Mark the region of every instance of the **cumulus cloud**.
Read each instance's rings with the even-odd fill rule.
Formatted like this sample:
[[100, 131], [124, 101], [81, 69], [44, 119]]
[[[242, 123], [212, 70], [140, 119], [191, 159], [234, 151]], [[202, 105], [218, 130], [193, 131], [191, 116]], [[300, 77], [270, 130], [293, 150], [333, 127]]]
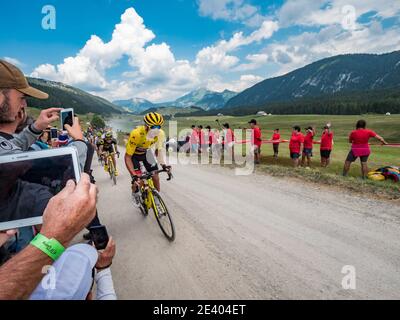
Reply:
[[[43, 64], [35, 68], [31, 75], [35, 77], [41, 77], [82, 87], [109, 98], [127, 98], [136, 93], [140, 95], [140, 90], [148, 90], [152, 93], [152, 86], [163, 85], [173, 88], [189, 83], [194, 87], [198, 82], [195, 68], [191, 67], [190, 62], [186, 60], [176, 60], [169, 46], [165, 43], [158, 44], [150, 43], [155, 37], [154, 33], [145, 26], [143, 20], [133, 8], [129, 8], [122, 14], [120, 23], [115, 26], [111, 39], [108, 43], [93, 34], [76, 56], [64, 58], [63, 63], [57, 65]], [[133, 78], [125, 81], [115, 82], [117, 81], [107, 82], [106, 71], [117, 65], [123, 57], [128, 57], [128, 63], [132, 69], [124, 74]], [[154, 98], [161, 97], [161, 93]]]
[[347, 24], [346, 19], [352, 19], [353, 12], [356, 20], [361, 16], [367, 13], [374, 13], [376, 17], [384, 18], [395, 17], [400, 14], [400, 1], [386, 0], [377, 1], [373, 0], [365, 0], [361, 1], [357, 0], [315, 0], [311, 1], [305, 0], [287, 0], [279, 10], [277, 14], [280, 25], [285, 26], [296, 25], [319, 26], [325, 26], [335, 24]]
[[243, 46], [247, 46], [254, 42], [258, 42], [270, 38], [279, 28], [277, 22], [273, 21], [264, 21], [260, 27], [248, 36], [244, 36], [242, 32], [238, 32], [233, 35], [231, 39], [227, 40], [222, 40], [215, 45], [204, 48], [197, 54], [195, 63], [201, 70], [206, 71], [218, 69], [223, 70], [229, 69], [237, 65], [240, 60], [238, 57], [228, 54]]
[[355, 30], [344, 30], [340, 25], [331, 25], [323, 28], [315, 32], [305, 32], [299, 35], [290, 37], [283, 42], [275, 43], [269, 45], [262, 51], [269, 56], [268, 60], [279, 65], [279, 71], [274, 75], [281, 75], [320, 59], [336, 55], [352, 53], [384, 53], [394, 51], [400, 49], [400, 42], [397, 35], [400, 34], [400, 26], [394, 26], [388, 29], [384, 29], [379, 21], [375, 20], [367, 25], [364, 25]]
[[267, 18], [260, 14], [259, 8], [253, 5], [248, 4], [245, 0], [197, 0], [200, 15], [207, 17], [210, 17], [215, 20], [221, 19], [222, 20], [240, 22], [252, 27], [258, 27]]
[[221, 92], [226, 89], [237, 92], [240, 92], [250, 87], [263, 80], [265, 78], [255, 75], [249, 74], [245, 74], [240, 76], [239, 80], [230, 81], [230, 82], [225, 81], [220, 77], [216, 76], [209, 79], [206, 87], [210, 90], [214, 91]]

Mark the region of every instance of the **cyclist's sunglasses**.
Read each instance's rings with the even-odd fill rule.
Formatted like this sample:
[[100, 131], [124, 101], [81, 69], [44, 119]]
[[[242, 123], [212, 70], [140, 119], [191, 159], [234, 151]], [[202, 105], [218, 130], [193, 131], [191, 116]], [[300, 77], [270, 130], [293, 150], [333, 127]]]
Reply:
[[150, 129], [161, 129], [161, 126], [157, 125], [153, 126], [150, 126]]

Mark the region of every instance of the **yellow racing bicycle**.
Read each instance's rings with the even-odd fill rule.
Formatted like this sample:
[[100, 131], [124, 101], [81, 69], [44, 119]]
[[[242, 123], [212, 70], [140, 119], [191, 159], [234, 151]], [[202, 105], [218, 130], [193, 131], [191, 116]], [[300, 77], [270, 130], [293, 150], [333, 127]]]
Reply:
[[[144, 216], [148, 215], [150, 209], [152, 209], [154, 213], [156, 219], [161, 230], [167, 239], [172, 242], [175, 238], [175, 228], [170, 214], [160, 194], [154, 186], [153, 177], [154, 173], [159, 173], [166, 172], [168, 175], [167, 181], [170, 181], [173, 177], [170, 171], [165, 169], [143, 174], [137, 177], [137, 179], [132, 180], [132, 184], [136, 184], [139, 188], [138, 194], [139, 200], [139, 206], [140, 210]], [[142, 181], [143, 183], [138, 182]]]

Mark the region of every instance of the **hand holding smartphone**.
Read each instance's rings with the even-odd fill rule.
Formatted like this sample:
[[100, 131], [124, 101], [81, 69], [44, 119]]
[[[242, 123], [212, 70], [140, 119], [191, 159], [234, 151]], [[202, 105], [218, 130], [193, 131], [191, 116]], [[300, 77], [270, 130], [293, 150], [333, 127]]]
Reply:
[[102, 250], [106, 248], [109, 241], [109, 237], [105, 226], [101, 225], [102, 226], [98, 226], [90, 227], [89, 229], [93, 243], [97, 250]]
[[61, 130], [66, 130], [65, 125], [67, 124], [72, 127], [73, 126], [74, 118], [74, 111], [72, 108], [69, 108], [61, 110], [60, 114], [61, 124]]
[[58, 137], [58, 129], [56, 128], [51, 128], [50, 131], [50, 139], [52, 140], [56, 140]]

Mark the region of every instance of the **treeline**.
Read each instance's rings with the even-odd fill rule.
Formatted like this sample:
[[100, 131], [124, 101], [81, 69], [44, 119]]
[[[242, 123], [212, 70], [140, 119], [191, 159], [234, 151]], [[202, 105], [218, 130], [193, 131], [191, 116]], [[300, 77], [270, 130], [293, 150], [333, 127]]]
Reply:
[[28, 105], [31, 107], [42, 109], [53, 107], [68, 108], [74, 108], [75, 113], [80, 114], [95, 113], [105, 115], [116, 113], [120, 114], [122, 111], [108, 101], [100, 97], [92, 95], [76, 88], [68, 86], [61, 87], [61, 84], [57, 84], [53, 82], [49, 82], [39, 79], [28, 78], [29, 82], [32, 86], [49, 94], [49, 98], [45, 100], [32, 99], [28, 98]]
[[[384, 114], [388, 112], [395, 114], [400, 112], [400, 87], [390, 89], [369, 91], [357, 92], [353, 92], [348, 94], [323, 96], [304, 99], [300, 99], [284, 102], [278, 102], [257, 106], [243, 106], [232, 108], [190, 113], [190, 116], [195, 116], [216, 115], [219, 113], [226, 115], [241, 116], [255, 114], [259, 111], [263, 111], [274, 114], [316, 114], [347, 115], [355, 115], [369, 113], [377, 113]], [[179, 113], [174, 116], [178, 117], [189, 116], [186, 114]]]

